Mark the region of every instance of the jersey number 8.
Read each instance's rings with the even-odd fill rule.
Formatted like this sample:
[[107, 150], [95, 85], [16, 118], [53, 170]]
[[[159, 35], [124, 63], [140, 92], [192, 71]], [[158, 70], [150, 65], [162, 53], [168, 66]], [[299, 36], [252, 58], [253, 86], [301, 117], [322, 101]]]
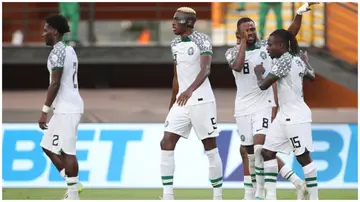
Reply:
[[249, 74], [250, 73], [249, 64], [248, 63], [244, 63], [243, 70], [244, 75], [245, 74]]
[[77, 64], [75, 61], [73, 64], [73, 71], [74, 69], [73, 78], [73, 84], [74, 88], [78, 88], [78, 86], [76, 82], [75, 81], [75, 80], [77, 77], [76, 73], [77, 75]]

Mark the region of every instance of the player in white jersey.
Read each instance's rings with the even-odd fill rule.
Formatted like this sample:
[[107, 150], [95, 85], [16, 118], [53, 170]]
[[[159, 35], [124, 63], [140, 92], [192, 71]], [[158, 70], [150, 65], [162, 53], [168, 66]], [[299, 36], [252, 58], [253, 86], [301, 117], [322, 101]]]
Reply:
[[[63, 35], [71, 30], [66, 19], [61, 15], [52, 15], [47, 18], [44, 28], [43, 36], [47, 46], [53, 46], [48, 58], [47, 66], [50, 76], [50, 84], [48, 88], [47, 95], [42, 111], [41, 117], [38, 122], [41, 129], [46, 130], [41, 142], [42, 149], [54, 164], [68, 185], [68, 189], [64, 197], [65, 200], [75, 200], [79, 199], [78, 192], [81, 192], [83, 188], [78, 179], [78, 164], [76, 156], [76, 149], [77, 131], [80, 120], [84, 111], [84, 103], [79, 93], [77, 76], [78, 68], [78, 61], [77, 56], [73, 48], [64, 44], [62, 40]], [[54, 112], [47, 127], [47, 115], [51, 107]]]
[[163, 200], [174, 200], [173, 187], [173, 179], [175, 167], [174, 152], [175, 147], [180, 137], [187, 139], [192, 128], [193, 128], [198, 138], [204, 144], [205, 153], [209, 160], [209, 176], [213, 189], [213, 199], [222, 199], [222, 162], [218, 150], [216, 142], [216, 138], [219, 134], [217, 128], [217, 115], [215, 99], [209, 79], [212, 54], [212, 48], [209, 36], [194, 30], [194, 24], [196, 20], [196, 13], [193, 9], [186, 7], [180, 7], [174, 15], [172, 24], [174, 33], [178, 36], [171, 42], [171, 49], [174, 60], [173, 94], [170, 105], [170, 110], [166, 118], [165, 124], [164, 135], [160, 143], [161, 149], [161, 174], [163, 186]]
[[[256, 78], [253, 70], [257, 61], [261, 61], [267, 64], [270, 69], [271, 64], [271, 60], [266, 51], [266, 46], [263, 44], [256, 44], [260, 46], [258, 48], [246, 51], [246, 61], [252, 62], [254, 64], [245, 67], [251, 68], [251, 73], [248, 69], [245, 73], [233, 70], [233, 74], [235, 78], [238, 90], [237, 97], [235, 101], [235, 116], [242, 143], [240, 147], [240, 152], [243, 163], [244, 179], [244, 187], [245, 191], [244, 196], [244, 200], [255, 200], [255, 191], [257, 187], [263, 187], [264, 185], [256, 186], [257, 182], [255, 177], [255, 158], [254, 154], [248, 154], [247, 149], [253, 145], [253, 136], [257, 134], [255, 130], [257, 128], [261, 128], [263, 125], [268, 126], [272, 120], [276, 115], [277, 109], [273, 104], [264, 101], [265, 106], [259, 106], [257, 102], [261, 104], [262, 99], [266, 98], [272, 102], [274, 102], [274, 96], [271, 88], [270, 90], [262, 92], [258, 87]], [[280, 158], [277, 158], [280, 172], [283, 177], [294, 184], [298, 191], [298, 198], [305, 198], [306, 192], [303, 185], [304, 183], [292, 170], [288, 168]], [[237, 41], [237, 46], [229, 49], [225, 54], [230, 66], [239, 52], [239, 47], [243, 37], [238, 33], [241, 33], [241, 25], [246, 24], [241, 21], [251, 20], [248, 18], [242, 18], [239, 22], [238, 32], [236, 33]], [[257, 173], [263, 178], [263, 170], [261, 170], [262, 166], [259, 166], [259, 160]], [[263, 191], [258, 192], [257, 199], [261, 199], [262, 195]], [[267, 127], [260, 131], [266, 135], [267, 131]], [[257, 94], [261, 98], [259, 99], [255, 96], [249, 97], [252, 95]], [[258, 59], [262, 53], [264, 59]], [[246, 38], [242, 40], [246, 44]], [[261, 155], [261, 147], [258, 153]], [[245, 30], [246, 30], [248, 26], [244, 26]], [[249, 58], [247, 54], [250, 51]], [[245, 109], [244, 105], [249, 107]], [[265, 111], [260, 109], [265, 108]], [[246, 101], [243, 101], [244, 97]], [[270, 121], [264, 121], [265, 119]], [[260, 147], [257, 144], [256, 147]], [[246, 76], [249, 78], [244, 78]]]
[[[264, 184], [263, 157], [262, 159], [261, 151], [270, 123], [276, 115], [278, 108], [277, 109], [276, 93], [274, 98], [274, 94], [272, 88], [266, 91], [262, 91], [258, 88], [257, 81], [254, 71], [254, 67], [262, 61], [266, 71], [270, 70], [272, 59], [268, 56], [266, 48], [267, 46], [266, 40], [261, 41], [257, 38], [255, 25], [254, 21], [246, 17], [240, 19], [237, 24], [237, 29], [236, 36], [240, 44], [226, 51], [225, 56], [229, 64], [233, 71], [237, 88], [237, 93], [235, 103], [235, 116], [241, 140], [241, 145], [240, 152], [244, 162], [248, 160], [249, 169], [244, 166], [244, 175], [245, 198], [250, 200], [255, 198], [262, 199], [265, 197]], [[290, 169], [286, 167], [282, 161], [278, 158], [280, 172], [282, 176], [292, 182], [295, 186], [298, 192], [298, 199], [304, 199], [307, 193], [305, 183]], [[295, 18], [289, 28], [290, 31], [296, 35], [300, 29], [302, 17], [302, 13], [310, 10], [309, 8], [313, 3], [305, 4], [299, 9]], [[276, 92], [276, 84], [273, 84], [274, 90]], [[256, 187], [256, 193], [254, 193], [254, 187]]]
[[[317, 177], [317, 169], [310, 156], [309, 152], [313, 151], [311, 123], [311, 111], [304, 101], [303, 94], [303, 77], [315, 78], [314, 72], [307, 61], [305, 64], [300, 57], [296, 56], [299, 52], [298, 44], [294, 35], [290, 32], [284, 29], [280, 29], [273, 32], [269, 37], [267, 49], [271, 58], [277, 59], [272, 67], [270, 73], [266, 73], [262, 65], [258, 65], [254, 68], [260, 90], [266, 90], [271, 87], [273, 83], [277, 82], [278, 86], [278, 91], [279, 111], [274, 121], [270, 127], [268, 135], [266, 137], [262, 153], [264, 160], [265, 184], [265, 188], [267, 192], [266, 199], [272, 200], [276, 200], [276, 177], [278, 173], [278, 167], [276, 159], [276, 153], [279, 152], [290, 154], [292, 150], [301, 166], [302, 165], [310, 200], [318, 200]], [[264, 72], [267, 76], [263, 77]]]

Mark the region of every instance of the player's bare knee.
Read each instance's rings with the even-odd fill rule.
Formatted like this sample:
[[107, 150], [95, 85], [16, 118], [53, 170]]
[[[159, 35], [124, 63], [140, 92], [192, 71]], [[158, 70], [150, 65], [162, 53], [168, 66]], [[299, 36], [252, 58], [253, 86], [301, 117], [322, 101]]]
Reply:
[[240, 146], [240, 154], [243, 160], [243, 161], [248, 158], [247, 155], [248, 154], [245, 147], [244, 146]]
[[166, 132], [165, 133], [160, 143], [161, 150], [174, 150], [178, 140], [179, 140], [180, 136], [170, 133]]
[[305, 152], [300, 155], [296, 156], [296, 158], [300, 165], [303, 167], [311, 163], [312, 161], [310, 156], [310, 152], [306, 149], [305, 148]]
[[202, 141], [205, 151], [207, 151], [217, 148], [216, 139], [217, 138], [212, 137], [214, 138], [207, 138], [203, 140]]
[[261, 153], [263, 157], [264, 161], [266, 161], [271, 160], [276, 158], [276, 154], [275, 152], [264, 149], [262, 149]]
[[254, 154], [254, 145], [248, 145], [250, 146], [245, 146], [247, 153], [248, 154]]
[[263, 134], [257, 134], [255, 135], [254, 136], [254, 145], [263, 145], [265, 141], [265, 135]]
[[174, 150], [172, 149], [173, 147], [170, 141], [168, 140], [170, 139], [164, 138], [160, 141], [160, 144], [161, 150]]

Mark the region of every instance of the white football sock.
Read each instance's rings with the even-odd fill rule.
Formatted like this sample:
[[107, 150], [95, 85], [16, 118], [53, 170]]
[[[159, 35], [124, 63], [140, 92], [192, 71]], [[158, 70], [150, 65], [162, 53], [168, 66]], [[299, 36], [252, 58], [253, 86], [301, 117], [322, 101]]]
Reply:
[[169, 151], [167, 150], [162, 150], [161, 153], [161, 166], [160, 164], [161, 170], [161, 175], [163, 187], [163, 200], [174, 200], [173, 185], [173, 179], [175, 168], [174, 150]]
[[213, 187], [213, 199], [216, 200], [222, 200], [222, 190], [223, 174], [223, 170], [222, 163], [218, 150], [218, 148], [214, 148], [214, 149], [207, 151], [205, 151], [206, 156], [207, 155], [209, 162], [209, 176], [211, 183]]

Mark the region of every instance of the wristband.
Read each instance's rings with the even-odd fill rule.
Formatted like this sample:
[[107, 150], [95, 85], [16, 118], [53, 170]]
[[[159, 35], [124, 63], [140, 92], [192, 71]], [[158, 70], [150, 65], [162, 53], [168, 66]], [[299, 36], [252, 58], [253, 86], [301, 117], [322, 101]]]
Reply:
[[42, 110], [42, 112], [47, 113], [49, 112], [50, 109], [51, 108], [45, 105], [43, 105]]
[[306, 3], [300, 7], [297, 11], [298, 16], [299, 15], [302, 15], [303, 13], [308, 11], [309, 9], [309, 5], [310, 4]]

